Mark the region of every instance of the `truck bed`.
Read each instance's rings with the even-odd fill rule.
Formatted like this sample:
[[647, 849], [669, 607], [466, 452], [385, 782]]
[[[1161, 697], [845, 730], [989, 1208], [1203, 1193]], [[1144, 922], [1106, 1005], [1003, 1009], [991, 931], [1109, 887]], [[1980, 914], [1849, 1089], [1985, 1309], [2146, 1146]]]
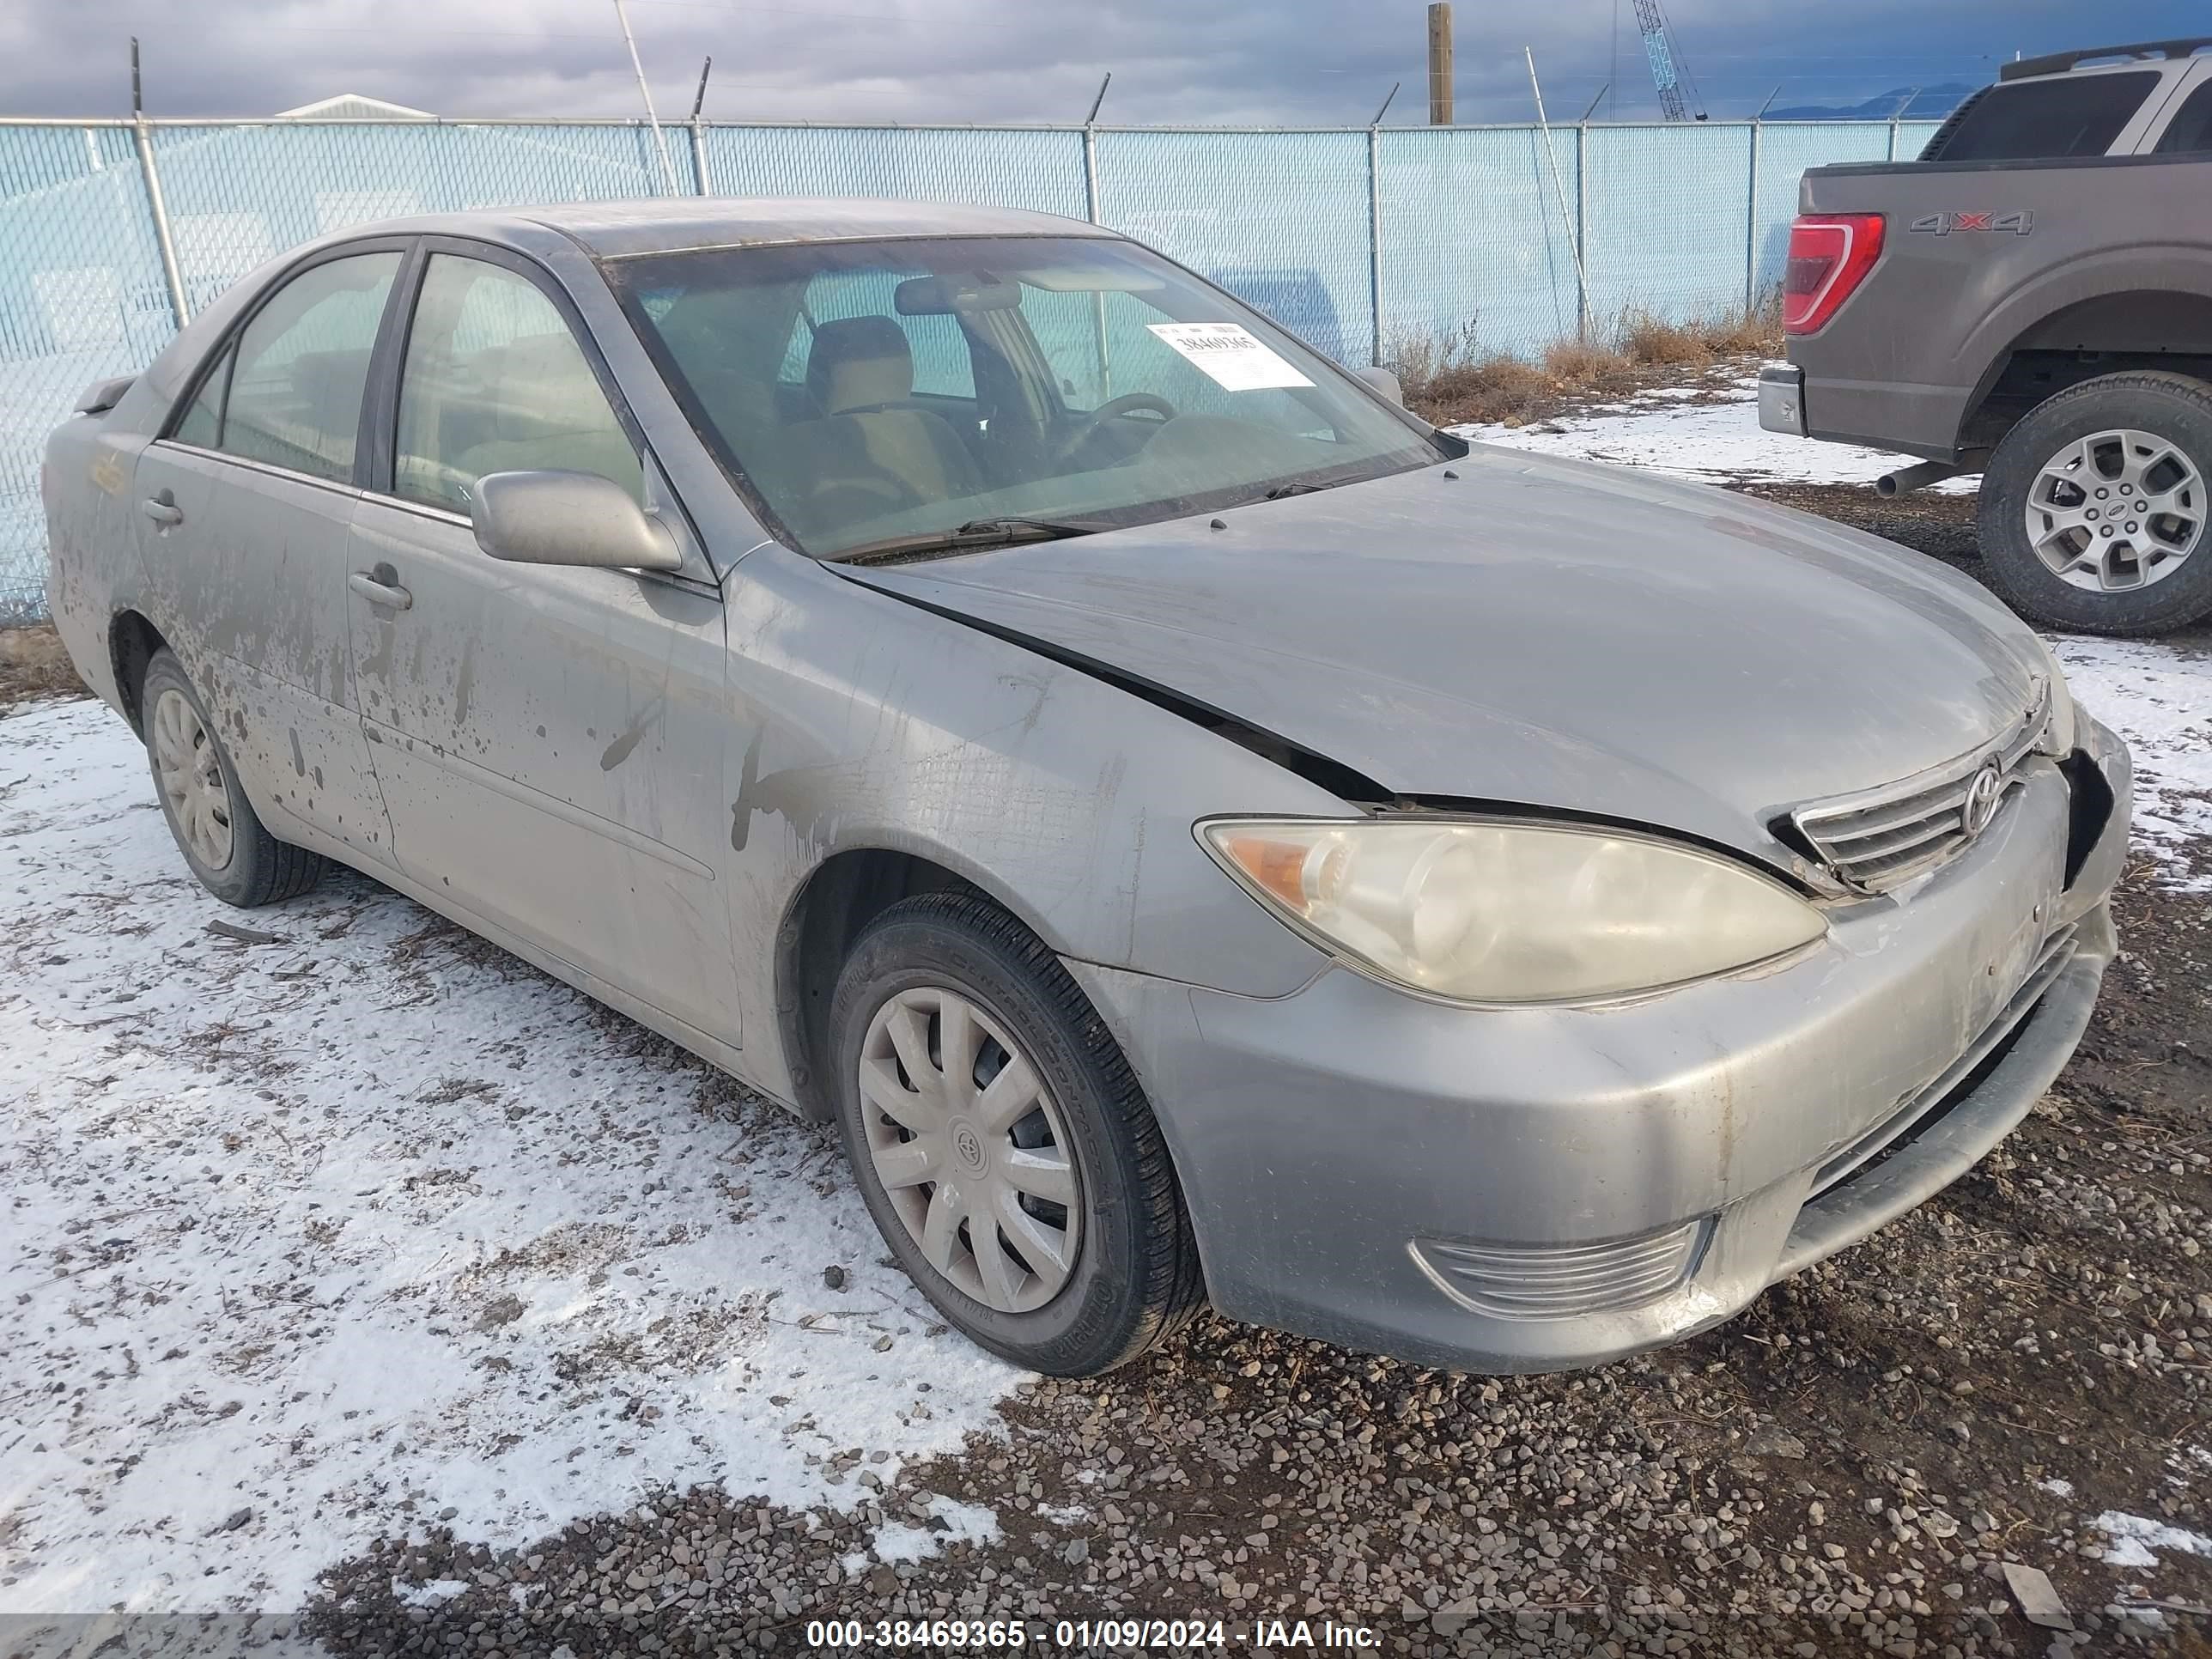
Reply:
[[2085, 351], [2199, 361], [2212, 347], [2202, 319], [2212, 293], [2212, 157], [2199, 154], [2109, 156], [2057, 161], [1943, 161], [1837, 165], [1807, 171], [1801, 184], [1801, 213], [1884, 215], [1881, 260], [1820, 332], [1790, 339], [1789, 358], [1803, 371], [1803, 416], [1806, 433], [1954, 462], [1975, 447], [1983, 399], [2020, 356]]

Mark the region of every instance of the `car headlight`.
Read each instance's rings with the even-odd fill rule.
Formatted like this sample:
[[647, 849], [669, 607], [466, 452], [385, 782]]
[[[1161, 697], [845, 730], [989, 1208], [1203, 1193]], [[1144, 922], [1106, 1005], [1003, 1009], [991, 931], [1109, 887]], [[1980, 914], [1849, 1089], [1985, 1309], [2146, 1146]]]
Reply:
[[1213, 820], [1198, 825], [1200, 839], [1226, 870], [1261, 902], [1323, 949], [1386, 981], [1438, 998], [1486, 1004], [1591, 1000], [1656, 990], [1743, 969], [1794, 951], [1825, 934], [1821, 913], [1779, 884], [1738, 864], [1690, 848], [1620, 831], [1504, 821], [1427, 818], [1401, 820]]

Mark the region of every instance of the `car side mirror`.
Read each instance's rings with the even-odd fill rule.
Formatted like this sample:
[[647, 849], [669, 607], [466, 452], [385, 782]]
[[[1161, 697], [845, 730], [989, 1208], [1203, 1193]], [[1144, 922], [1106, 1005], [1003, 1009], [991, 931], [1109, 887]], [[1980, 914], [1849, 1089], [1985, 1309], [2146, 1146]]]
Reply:
[[1352, 371], [1357, 377], [1393, 404], [1401, 408], [1405, 407], [1402, 388], [1398, 377], [1389, 368], [1379, 366], [1358, 368]]
[[622, 486], [598, 475], [570, 471], [542, 470], [496, 472], [482, 477], [476, 485], [473, 529], [477, 545], [490, 556], [507, 562], [560, 566], [673, 570], [681, 567], [682, 553], [672, 534], [648, 517]]

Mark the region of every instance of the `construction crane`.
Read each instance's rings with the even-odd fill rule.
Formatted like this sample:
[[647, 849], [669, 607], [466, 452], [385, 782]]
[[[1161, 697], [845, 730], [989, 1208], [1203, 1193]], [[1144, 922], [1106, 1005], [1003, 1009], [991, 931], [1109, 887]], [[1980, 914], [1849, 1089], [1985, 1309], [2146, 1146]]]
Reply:
[[1671, 30], [1659, 0], [1634, 0], [1635, 12], [1665, 118], [1668, 121], [1706, 120], [1706, 113], [1692, 82], [1686, 101], [1684, 89], [1686, 65], [1678, 73], [1676, 53], [1668, 42]]

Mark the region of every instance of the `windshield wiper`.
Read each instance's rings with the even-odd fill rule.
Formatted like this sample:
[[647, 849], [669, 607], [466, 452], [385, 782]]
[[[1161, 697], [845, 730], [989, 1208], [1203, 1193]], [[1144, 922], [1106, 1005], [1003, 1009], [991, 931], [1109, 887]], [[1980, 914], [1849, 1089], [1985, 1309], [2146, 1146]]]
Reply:
[[970, 520], [950, 530], [890, 538], [863, 544], [836, 556], [839, 562], [869, 563], [938, 552], [1070, 538], [1095, 533], [1117, 526], [1101, 522], [1018, 517], [994, 517]]
[[1265, 491], [1260, 499], [1269, 501], [1284, 499], [1298, 495], [1317, 492], [1331, 486], [1310, 482], [1297, 481], [1279, 484]]

